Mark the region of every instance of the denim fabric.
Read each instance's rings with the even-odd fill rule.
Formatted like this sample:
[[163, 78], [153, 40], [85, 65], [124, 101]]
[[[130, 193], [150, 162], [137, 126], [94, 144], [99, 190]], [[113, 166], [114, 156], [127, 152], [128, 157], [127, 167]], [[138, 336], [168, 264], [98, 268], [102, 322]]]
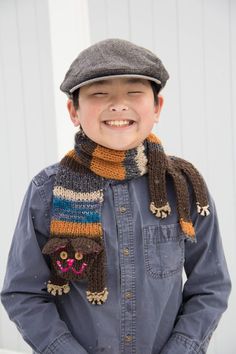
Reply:
[[[25, 341], [32, 347], [35, 353], [80, 354], [90, 353], [117, 354], [175, 354], [205, 353], [211, 336], [227, 306], [231, 285], [222, 246], [214, 203], [209, 196], [211, 215], [204, 217], [197, 214], [194, 197], [191, 201], [191, 213], [196, 231], [196, 242], [192, 242], [186, 238], [179, 227], [175, 201], [175, 194], [172, 183], [168, 181], [168, 196], [172, 210], [171, 215], [165, 219], [158, 219], [149, 210], [148, 176], [143, 176], [127, 182], [108, 182], [105, 189], [102, 219], [107, 259], [107, 283], [109, 294], [107, 302], [101, 306], [91, 305], [86, 298], [86, 281], [72, 282], [70, 293], [55, 297], [46, 292], [46, 285], [50, 275], [50, 265], [48, 257], [41, 254], [41, 250], [49, 236], [50, 214], [52, 190], [57, 164], [44, 170], [33, 179], [25, 196], [10, 249], [4, 284], [1, 294], [1, 300], [10, 318], [16, 325]], [[183, 285], [181, 276], [185, 269], [187, 280]]]

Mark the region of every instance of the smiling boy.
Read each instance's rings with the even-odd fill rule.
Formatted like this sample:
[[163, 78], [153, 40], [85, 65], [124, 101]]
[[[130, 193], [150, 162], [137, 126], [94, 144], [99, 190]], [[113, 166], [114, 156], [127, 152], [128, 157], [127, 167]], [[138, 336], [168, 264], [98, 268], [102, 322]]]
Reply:
[[[164, 98], [159, 94], [169, 77], [164, 65], [155, 54], [128, 41], [117, 39], [109, 39], [97, 43], [83, 51], [72, 63], [61, 86], [61, 90], [68, 95], [67, 107], [73, 124], [79, 128], [75, 136], [74, 149], [68, 152], [60, 163], [44, 169], [33, 180], [24, 200], [12, 243], [1, 298], [11, 320], [15, 322], [25, 341], [34, 349], [34, 353], [81, 354], [183, 354], [206, 353], [210, 338], [227, 306], [231, 285], [223, 250], [214, 203], [200, 174], [192, 164], [178, 157], [166, 155], [160, 140], [150, 131], [159, 120]], [[186, 273], [186, 282], [182, 284], [182, 270]]]
[[101, 145], [111, 149], [120, 150], [126, 150], [134, 148], [141, 144], [152, 130], [153, 126], [158, 120], [163, 102], [163, 99], [161, 95], [155, 101], [156, 93], [153, 89], [149, 80], [137, 78], [120, 78], [110, 79], [98, 81], [82, 86], [79, 93], [79, 101], [77, 109], [76, 109], [72, 100], [68, 100], [68, 108], [72, 120], [75, 126], [81, 125], [86, 135], [92, 140]]

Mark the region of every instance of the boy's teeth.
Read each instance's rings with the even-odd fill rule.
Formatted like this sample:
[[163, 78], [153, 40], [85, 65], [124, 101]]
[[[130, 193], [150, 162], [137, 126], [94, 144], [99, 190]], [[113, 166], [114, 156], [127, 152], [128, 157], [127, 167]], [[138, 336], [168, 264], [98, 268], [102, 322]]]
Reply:
[[106, 121], [105, 123], [111, 126], [118, 126], [129, 125], [131, 122], [132, 121], [126, 120], [117, 121], [119, 120], [114, 121], [114, 120], [112, 121]]

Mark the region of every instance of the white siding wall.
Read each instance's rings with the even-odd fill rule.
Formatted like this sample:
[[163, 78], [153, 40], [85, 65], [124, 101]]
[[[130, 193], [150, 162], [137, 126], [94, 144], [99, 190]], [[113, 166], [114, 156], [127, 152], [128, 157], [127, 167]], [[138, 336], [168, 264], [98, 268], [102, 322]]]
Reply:
[[[57, 157], [56, 130], [54, 102], [52, 84], [51, 48], [49, 38], [48, 4], [46, 0], [0, 0], [0, 120], [1, 124], [0, 133], [1, 169], [1, 174], [0, 178], [2, 187], [0, 211], [1, 219], [1, 235], [2, 249], [0, 261], [0, 283], [2, 284], [5, 266], [12, 235], [23, 196], [31, 178], [43, 167], [55, 161]], [[14, 324], [9, 321], [6, 314], [1, 306], [0, 311], [0, 347], [22, 349], [26, 348], [16, 329]]]
[[50, 27], [51, 37], [51, 48], [53, 65], [52, 66], [54, 80], [53, 81], [53, 89], [55, 101], [56, 117], [58, 149], [58, 157], [61, 158], [66, 154], [64, 153], [73, 147], [75, 129], [71, 123], [70, 125], [69, 115], [66, 106], [67, 99], [65, 94], [60, 91], [59, 87], [69, 66], [79, 52], [90, 45], [88, 11], [87, 0], [60, 0], [48, 0], [49, 6]]
[[[3, 162], [1, 181], [4, 202], [1, 206], [1, 225], [3, 250], [1, 260], [1, 269], [4, 269], [14, 226], [23, 194], [30, 178], [44, 166], [54, 161], [71, 146], [74, 130], [70, 128], [65, 107], [65, 97], [59, 93], [58, 87], [68, 66], [80, 50], [89, 44], [110, 37], [117, 37], [131, 40], [156, 52], [163, 61], [170, 74], [170, 79], [163, 93], [165, 100], [165, 105], [159, 125], [155, 128], [166, 148], [167, 152], [181, 156], [193, 162], [203, 174], [214, 197], [217, 206], [225, 251], [233, 281], [236, 281], [236, 242], [235, 238], [236, 228], [236, 116], [236, 1], [232, 0], [69, 0], [0, 0], [0, 117], [1, 121], [0, 138], [0, 149]], [[236, 313], [236, 295], [234, 289], [230, 301], [230, 309], [225, 314], [213, 337], [208, 354], [234, 353], [234, 321]], [[0, 346], [28, 351], [26, 346], [1, 308], [0, 317]], [[4, 272], [0, 272], [1, 283]]]

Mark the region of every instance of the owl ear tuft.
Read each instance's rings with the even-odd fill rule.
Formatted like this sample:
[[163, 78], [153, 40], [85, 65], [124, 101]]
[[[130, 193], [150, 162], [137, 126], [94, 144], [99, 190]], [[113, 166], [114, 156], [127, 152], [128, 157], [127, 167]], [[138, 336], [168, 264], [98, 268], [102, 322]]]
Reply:
[[64, 247], [68, 244], [69, 240], [68, 239], [64, 239], [53, 237], [51, 237], [47, 243], [45, 245], [42, 250], [42, 253], [45, 254], [51, 254], [57, 251], [57, 249]]
[[79, 237], [72, 240], [71, 243], [75, 251], [80, 251], [84, 254], [99, 253], [103, 250], [103, 247], [97, 243], [97, 242], [89, 238], [83, 237]]

